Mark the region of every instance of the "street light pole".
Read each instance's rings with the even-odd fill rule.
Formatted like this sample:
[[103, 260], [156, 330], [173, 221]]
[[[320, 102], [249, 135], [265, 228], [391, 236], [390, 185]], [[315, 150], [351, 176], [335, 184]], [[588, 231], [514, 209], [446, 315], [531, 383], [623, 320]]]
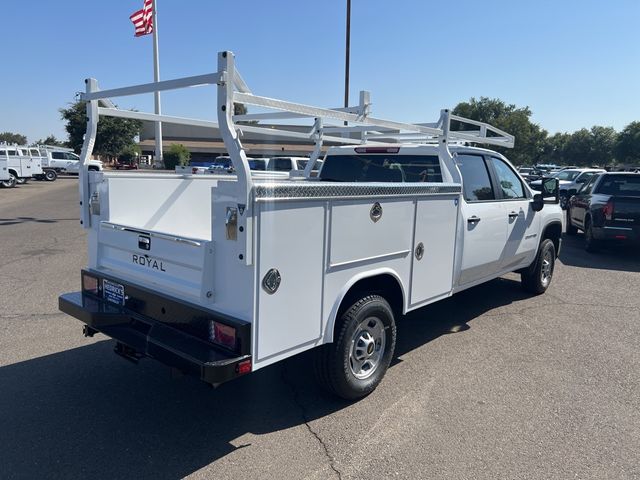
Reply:
[[[351, 12], [351, 0], [347, 0], [346, 23], [346, 37], [345, 60], [345, 80], [344, 103], [345, 108], [349, 106], [349, 73], [350, 67], [350, 34]], [[344, 123], [347, 125], [347, 122]]]

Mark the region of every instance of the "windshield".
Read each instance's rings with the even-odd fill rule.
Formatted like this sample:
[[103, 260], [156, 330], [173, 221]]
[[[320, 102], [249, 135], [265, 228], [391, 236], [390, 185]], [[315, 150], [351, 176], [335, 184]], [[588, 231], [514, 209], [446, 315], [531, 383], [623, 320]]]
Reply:
[[566, 171], [561, 171], [554, 174], [552, 175], [559, 180], [572, 181], [582, 172], [576, 171], [568, 171], [564, 170]]

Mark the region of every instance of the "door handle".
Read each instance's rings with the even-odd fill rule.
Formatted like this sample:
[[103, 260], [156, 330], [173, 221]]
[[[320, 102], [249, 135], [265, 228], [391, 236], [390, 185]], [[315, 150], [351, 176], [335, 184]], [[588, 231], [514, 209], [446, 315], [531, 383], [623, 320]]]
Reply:
[[513, 211], [508, 214], [509, 218], [517, 218], [519, 215], [520, 214], [514, 211]]
[[467, 221], [469, 223], [476, 223], [480, 221], [481, 219], [481, 218], [474, 215], [474, 216], [468, 218]]

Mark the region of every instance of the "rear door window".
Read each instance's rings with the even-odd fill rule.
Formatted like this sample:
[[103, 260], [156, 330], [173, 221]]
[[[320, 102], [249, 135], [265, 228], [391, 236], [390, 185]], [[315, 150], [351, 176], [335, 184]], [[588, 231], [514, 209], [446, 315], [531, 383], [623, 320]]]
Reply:
[[495, 196], [487, 167], [484, 160], [483, 156], [477, 155], [459, 154], [456, 158], [463, 180], [463, 189], [465, 200], [469, 202], [486, 201], [495, 200]]

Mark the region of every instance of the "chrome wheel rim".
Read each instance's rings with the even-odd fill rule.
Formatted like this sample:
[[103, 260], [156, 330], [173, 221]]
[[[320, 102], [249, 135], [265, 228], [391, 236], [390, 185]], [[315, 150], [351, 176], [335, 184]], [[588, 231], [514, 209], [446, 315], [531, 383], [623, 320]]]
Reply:
[[386, 335], [383, 323], [379, 318], [373, 317], [369, 317], [358, 324], [351, 339], [349, 354], [349, 365], [352, 373], [356, 378], [361, 380], [369, 378], [378, 369], [385, 351]]
[[547, 287], [551, 280], [553, 272], [553, 260], [551, 251], [546, 251], [544, 255], [542, 260], [541, 277], [541, 282], [544, 287]]

